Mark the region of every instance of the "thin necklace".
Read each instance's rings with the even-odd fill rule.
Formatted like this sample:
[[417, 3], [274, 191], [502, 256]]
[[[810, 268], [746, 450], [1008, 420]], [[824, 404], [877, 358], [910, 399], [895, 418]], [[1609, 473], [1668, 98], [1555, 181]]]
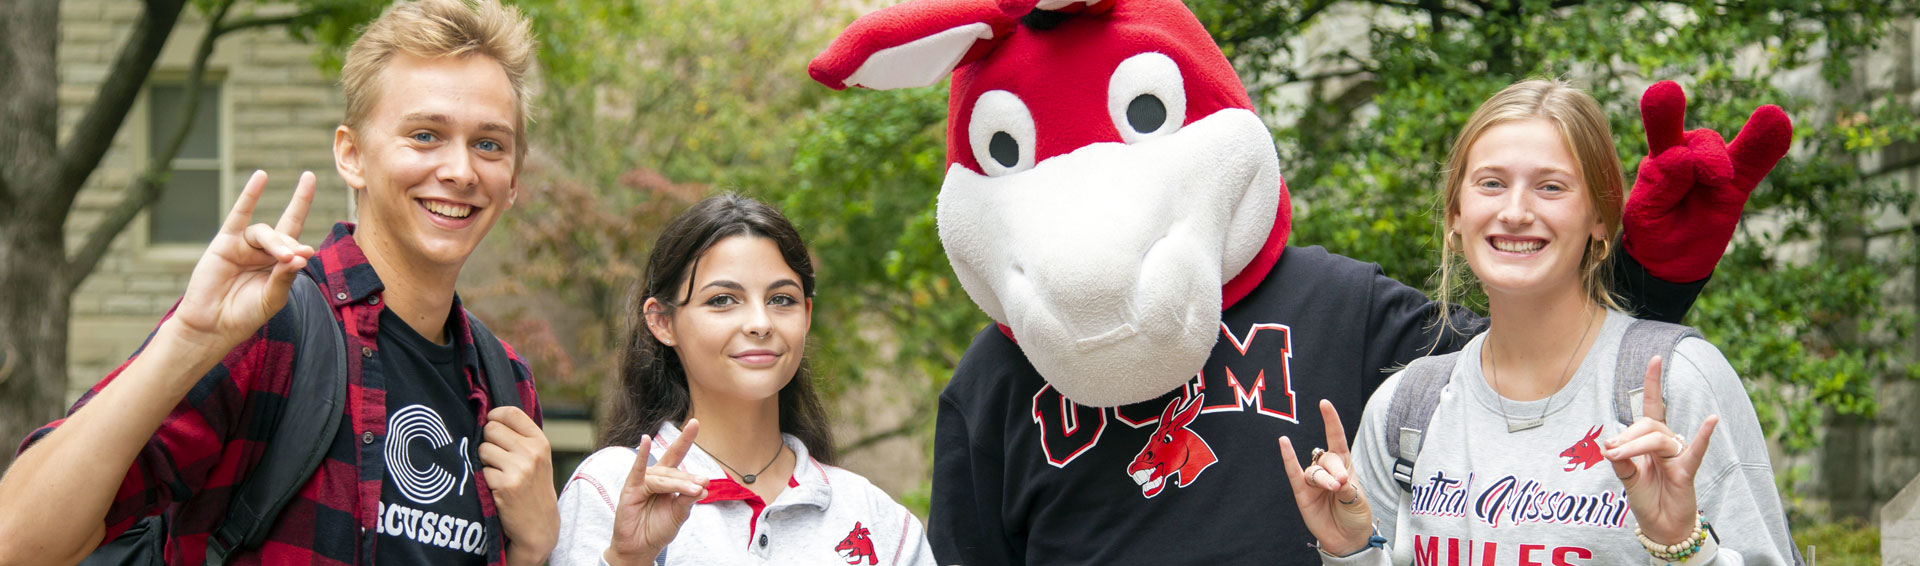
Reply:
[[[783, 441], [776, 449], [772, 459], [761, 469], [753, 474], [743, 474], [717, 457], [713, 452], [707, 450], [703, 447], [700, 448], [711, 458], [719, 463], [729, 471], [740, 477], [743, 483], [748, 484], [753, 484], [756, 480], [758, 475], [765, 472], [778, 458], [785, 446]], [[700, 446], [695, 441], [695, 446]]]
[[1539, 427], [1544, 423], [1544, 417], [1550, 412], [1552, 400], [1565, 385], [1570, 376], [1571, 363], [1579, 353], [1591, 328], [1592, 314], [1583, 325], [1583, 333], [1570, 354], [1558, 380], [1559, 384], [1546, 400], [1540, 415], [1533, 419], [1516, 422], [1509, 417], [1505, 407], [1504, 395], [1500, 394], [1497, 375], [1494, 362], [1497, 357], [1491, 350], [1492, 343], [1490, 333], [1487, 343], [1488, 357], [1487, 372], [1496, 390], [1496, 396], [1503, 419], [1508, 425], [1509, 433], [1517, 432]]

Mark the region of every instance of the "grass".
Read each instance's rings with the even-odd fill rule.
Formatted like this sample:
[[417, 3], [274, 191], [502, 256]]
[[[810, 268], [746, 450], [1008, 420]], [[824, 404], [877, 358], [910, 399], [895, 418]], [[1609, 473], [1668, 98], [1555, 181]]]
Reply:
[[1813, 562], [1811, 566], [1872, 566], [1881, 564], [1880, 549], [1880, 533], [1877, 527], [1856, 519], [1849, 519], [1838, 522], [1823, 522], [1806, 525], [1796, 525], [1792, 534], [1804, 555], [1808, 546], [1816, 548], [1814, 554], [1803, 556]]

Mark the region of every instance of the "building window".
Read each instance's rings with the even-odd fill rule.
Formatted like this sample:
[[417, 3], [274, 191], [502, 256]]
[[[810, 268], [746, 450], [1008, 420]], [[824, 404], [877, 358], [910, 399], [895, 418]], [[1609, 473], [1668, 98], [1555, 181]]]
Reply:
[[[223, 161], [225, 140], [221, 108], [222, 89], [216, 82], [203, 85], [189, 132], [178, 154], [173, 158], [170, 176], [161, 187], [159, 196], [150, 209], [148, 237], [150, 244], [190, 244], [204, 246], [210, 236], [220, 227], [223, 212], [222, 183], [227, 175]], [[146, 156], [149, 161], [158, 160], [183, 120], [181, 105], [187, 96], [185, 80], [164, 81], [156, 80], [150, 84], [148, 94], [149, 123]]]

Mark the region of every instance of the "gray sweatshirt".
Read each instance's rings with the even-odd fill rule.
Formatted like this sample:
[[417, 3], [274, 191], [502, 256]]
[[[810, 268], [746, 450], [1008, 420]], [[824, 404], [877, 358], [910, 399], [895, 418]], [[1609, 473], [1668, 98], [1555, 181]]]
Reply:
[[[1392, 376], [1368, 402], [1353, 450], [1356, 472], [1382, 535], [1390, 541], [1409, 540], [1415, 548], [1397, 553], [1425, 566], [1648, 564], [1650, 557], [1634, 536], [1635, 519], [1611, 465], [1599, 456], [1597, 444], [1623, 431], [1612, 406], [1615, 368], [1619, 345], [1631, 317], [1610, 311], [1597, 340], [1566, 387], [1547, 399], [1525, 402], [1504, 400], [1505, 415], [1516, 421], [1544, 416], [1542, 427], [1509, 433], [1499, 396], [1487, 383], [1479, 363], [1484, 333], [1466, 345], [1434, 412], [1413, 474], [1414, 491], [1407, 509], [1400, 509], [1399, 490], [1391, 478], [1394, 457], [1388, 453], [1383, 435], [1390, 404], [1403, 375]], [[1689, 439], [1709, 414], [1721, 417], [1695, 481], [1697, 501], [1722, 542], [1713, 564], [1791, 564], [1792, 545], [1756, 413], [1734, 369], [1714, 346], [1695, 337], [1682, 340], [1668, 362], [1663, 388], [1669, 428]], [[1392, 548], [1322, 560], [1329, 565], [1388, 564]], [[1411, 537], [1395, 538], [1396, 518], [1410, 512]]]

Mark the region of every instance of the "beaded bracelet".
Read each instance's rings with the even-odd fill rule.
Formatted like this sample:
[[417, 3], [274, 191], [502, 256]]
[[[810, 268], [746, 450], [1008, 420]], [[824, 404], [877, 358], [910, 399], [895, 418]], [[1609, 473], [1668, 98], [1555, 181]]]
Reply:
[[1634, 527], [1636, 536], [1653, 558], [1667, 562], [1683, 562], [1699, 551], [1709, 535], [1710, 525], [1704, 516], [1704, 512], [1701, 512], [1695, 529], [1681, 542], [1669, 545], [1664, 545], [1657, 543], [1646, 536], [1638, 526]]
[[1367, 542], [1367, 545], [1360, 548], [1351, 553], [1344, 555], [1336, 556], [1326, 552], [1324, 548], [1320, 547], [1318, 544], [1314, 545], [1322, 555], [1332, 558], [1348, 558], [1359, 554], [1370, 549], [1381, 549], [1383, 550], [1388, 541], [1379, 531], [1376, 524]]

